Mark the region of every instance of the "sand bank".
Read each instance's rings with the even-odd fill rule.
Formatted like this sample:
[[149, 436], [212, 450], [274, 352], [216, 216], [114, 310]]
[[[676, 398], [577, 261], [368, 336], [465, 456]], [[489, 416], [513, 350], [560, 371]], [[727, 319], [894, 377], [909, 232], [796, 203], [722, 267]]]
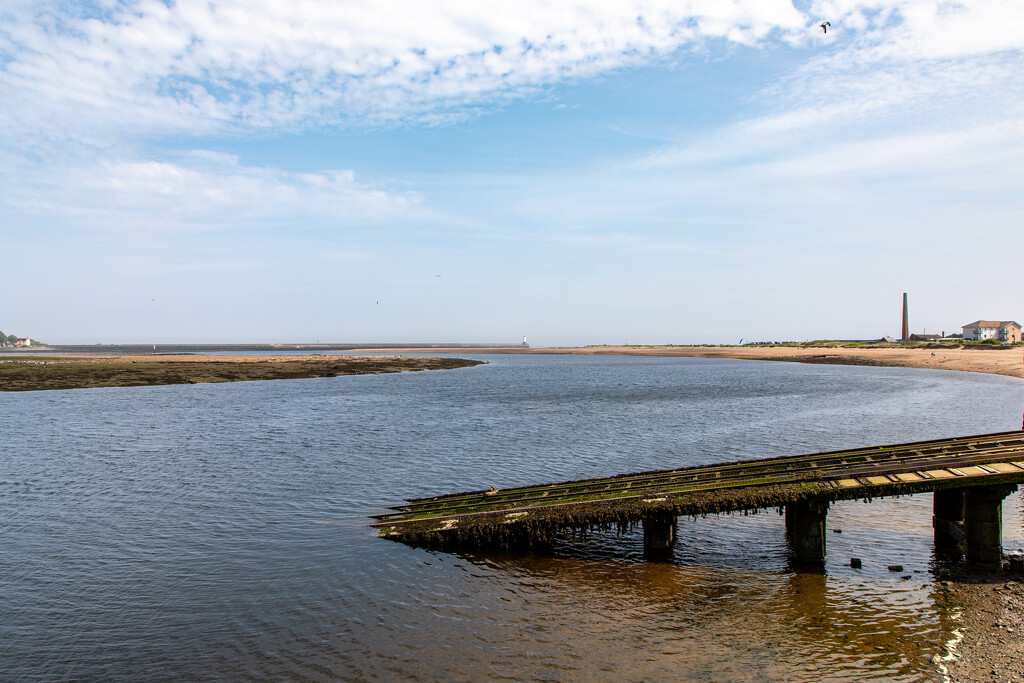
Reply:
[[1021, 377], [1024, 370], [1024, 349], [1017, 347], [992, 347], [978, 346], [955, 348], [938, 348], [864, 347], [860, 348], [838, 347], [833, 348], [776, 346], [732, 346], [720, 347], [580, 347], [579, 353], [636, 353], [643, 355], [707, 357], [816, 363], [920, 368], [976, 372]]

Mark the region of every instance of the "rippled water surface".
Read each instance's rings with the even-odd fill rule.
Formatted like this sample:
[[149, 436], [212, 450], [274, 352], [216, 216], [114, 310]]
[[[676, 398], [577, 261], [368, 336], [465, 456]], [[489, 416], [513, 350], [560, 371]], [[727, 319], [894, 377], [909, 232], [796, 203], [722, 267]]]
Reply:
[[[932, 662], [954, 626], [931, 560], [931, 496], [835, 504], [830, 512], [826, 574], [796, 573], [788, 563], [782, 520], [775, 512], [679, 520], [679, 543], [669, 563], [644, 563], [638, 536], [593, 535], [586, 543], [560, 543], [553, 556], [454, 555], [415, 549], [374, 537], [366, 516], [409, 497], [846, 447], [1016, 429], [1024, 388], [1014, 379], [961, 373], [701, 359], [555, 356], [493, 356], [489, 365], [452, 371], [286, 381], [0, 394], [4, 456], [0, 457], [0, 676], [6, 680], [137, 680], [273, 678], [307, 680], [606, 680], [747, 681], [940, 680]], [[1020, 501], [1016, 494], [1004, 503], [1005, 546], [1021, 547]], [[851, 556], [863, 558], [863, 570], [847, 567]], [[904, 573], [888, 573], [888, 564], [903, 564]]]

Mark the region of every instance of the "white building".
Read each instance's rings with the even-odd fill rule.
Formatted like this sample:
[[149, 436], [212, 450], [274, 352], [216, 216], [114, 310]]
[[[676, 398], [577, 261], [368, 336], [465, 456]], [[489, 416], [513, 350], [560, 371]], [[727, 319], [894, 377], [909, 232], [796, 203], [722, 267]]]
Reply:
[[995, 339], [1008, 343], [1014, 343], [1022, 340], [1021, 334], [1022, 330], [1021, 325], [1014, 321], [994, 321], [978, 320], [962, 327], [964, 340], [976, 340]]

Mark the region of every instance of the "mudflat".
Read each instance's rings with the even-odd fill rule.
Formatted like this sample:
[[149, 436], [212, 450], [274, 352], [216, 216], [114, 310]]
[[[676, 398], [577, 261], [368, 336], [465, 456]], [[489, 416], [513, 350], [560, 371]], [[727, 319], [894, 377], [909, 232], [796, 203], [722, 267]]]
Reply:
[[459, 368], [480, 365], [482, 361], [462, 359], [395, 356], [335, 356], [315, 355], [293, 356], [75, 356], [16, 356], [0, 356], [0, 391], [23, 391], [110, 387], [119, 387], [325, 377]]

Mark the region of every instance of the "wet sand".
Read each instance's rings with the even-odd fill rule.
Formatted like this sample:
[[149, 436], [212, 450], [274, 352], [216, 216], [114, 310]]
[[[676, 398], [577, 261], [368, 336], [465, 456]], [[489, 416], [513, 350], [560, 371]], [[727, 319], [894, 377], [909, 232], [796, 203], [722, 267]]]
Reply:
[[432, 358], [397, 356], [332, 356], [318, 355], [290, 356], [212, 356], [192, 355], [170, 356], [139, 355], [127, 356], [28, 356], [8, 355], [0, 357], [0, 391], [25, 391], [107, 387], [122, 387], [324, 377], [458, 368], [479, 365], [481, 361], [452, 358]]
[[935, 663], [946, 673], [945, 680], [958, 683], [1024, 682], [1024, 584], [1019, 576], [988, 575], [971, 577], [954, 582], [947, 582], [950, 605], [959, 617], [954, 639], [947, 644], [948, 654]]

